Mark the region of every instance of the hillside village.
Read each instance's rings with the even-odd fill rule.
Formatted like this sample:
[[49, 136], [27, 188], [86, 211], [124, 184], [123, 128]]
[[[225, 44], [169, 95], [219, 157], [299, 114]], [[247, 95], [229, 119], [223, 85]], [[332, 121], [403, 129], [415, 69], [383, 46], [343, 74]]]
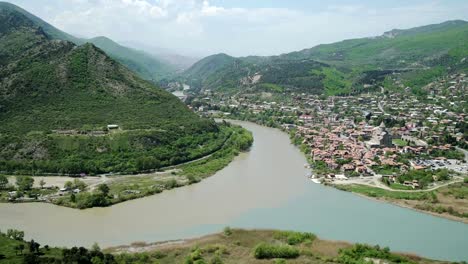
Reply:
[[[229, 96], [206, 90], [203, 95], [192, 100], [190, 105], [202, 115], [249, 120], [266, 125], [282, 128], [290, 133], [296, 143], [302, 145], [304, 152], [308, 155], [313, 171], [313, 178], [322, 178], [323, 182], [370, 176], [374, 176], [387, 183], [398, 183], [414, 189], [429, 187], [419, 181], [416, 176], [409, 180], [397, 180], [398, 176], [410, 172], [421, 170], [439, 171], [446, 170], [456, 174], [466, 174], [468, 170], [466, 162], [466, 124], [466, 91], [468, 84], [468, 77], [464, 74], [455, 74], [429, 84], [424, 88], [430, 96], [423, 100], [409, 93], [410, 88], [402, 85], [398, 80], [398, 76], [394, 77], [394, 83], [401, 88], [401, 92], [383, 92], [378, 92], [353, 96], [333, 97], [324, 98], [316, 95], [302, 94], [292, 94], [292, 101], [282, 97], [264, 93], [260, 96], [240, 93], [234, 96]], [[431, 186], [437, 182], [437, 176], [433, 175]]]

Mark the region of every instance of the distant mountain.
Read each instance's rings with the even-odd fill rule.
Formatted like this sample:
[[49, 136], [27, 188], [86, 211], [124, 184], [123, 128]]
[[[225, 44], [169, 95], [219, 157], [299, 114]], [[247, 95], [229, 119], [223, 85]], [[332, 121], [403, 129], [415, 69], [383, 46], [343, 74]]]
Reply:
[[369, 68], [391, 68], [418, 67], [422, 65], [427, 61], [441, 56], [445, 54], [451, 49], [465, 45], [468, 41], [468, 22], [464, 21], [448, 21], [443, 23], [404, 30], [393, 30], [385, 33], [381, 36], [372, 38], [353, 39], [331, 44], [321, 45], [300, 51], [282, 55], [279, 57], [287, 59], [313, 59], [332, 64], [350, 67], [364, 65]]
[[124, 41], [122, 42], [125, 46], [140, 50], [152, 55], [162, 61], [174, 67], [179, 73], [191, 67], [195, 63], [200, 60], [199, 56], [192, 55], [180, 54], [172, 50], [151, 45], [152, 44], [141, 43], [137, 41]]
[[[337, 69], [329, 66], [329, 65], [312, 60], [290, 60], [280, 59], [273, 57], [257, 57], [235, 58], [225, 54], [216, 54], [203, 59], [184, 72], [184, 77], [194, 90], [204, 90], [209, 89], [231, 93], [240, 91], [251, 92], [257, 92], [261, 91], [270, 92], [282, 92], [287, 90], [298, 92], [325, 93], [331, 95], [350, 92], [350, 85], [344, 81], [344, 74]], [[331, 82], [337, 84], [336, 86], [330, 86]]]
[[78, 45], [81, 45], [89, 42], [100, 48], [113, 58], [135, 72], [144, 79], [156, 82], [156, 81], [174, 74], [178, 69], [169, 63], [150, 54], [120, 45], [110, 39], [103, 37], [98, 37], [90, 39], [77, 38], [56, 28], [39, 18], [19, 7], [6, 2], [0, 2], [0, 8], [20, 13], [24, 15], [33, 22], [35, 26], [39, 27], [52, 39], [70, 41]]
[[[136, 171], [143, 168], [153, 168], [192, 158], [200, 153], [200, 147], [211, 142], [218, 134], [218, 126], [212, 121], [200, 118], [173, 95], [142, 79], [106, 54], [103, 50], [89, 43], [78, 46], [68, 41], [54, 39], [32, 19], [18, 11], [0, 5], [0, 171], [14, 172], [20, 170], [71, 173], [87, 172], [94, 173], [114, 171]], [[117, 124], [121, 130], [111, 136], [104, 136], [108, 124]], [[192, 141], [197, 147], [191, 147]]]
[[396, 72], [416, 72], [422, 76], [427, 76], [427, 71], [443, 63], [444, 71], [433, 71], [431, 80], [439, 75], [463, 68], [453, 56], [461, 60], [468, 55], [466, 51], [468, 40], [468, 22], [458, 20], [404, 30], [392, 30], [378, 37], [347, 40], [337, 43], [322, 45], [300, 51], [274, 56], [261, 57], [255, 56], [236, 58], [223, 54], [213, 55], [203, 59], [184, 72], [184, 78], [197, 90], [209, 89], [236, 92], [240, 90], [253, 91], [263, 91], [265, 87], [272, 87], [277, 91], [287, 90], [332, 95], [354, 93], [359, 92], [365, 84], [377, 84], [385, 79], [387, 75]]
[[174, 67], [150, 54], [137, 50], [132, 49], [121, 45], [108, 38], [100, 36], [85, 41], [93, 44], [106, 52], [110, 56], [123, 64], [138, 74], [145, 79], [155, 81], [161, 79], [170, 75], [176, 71], [175, 67]]
[[394, 29], [383, 34], [382, 37], [387, 37], [392, 38], [404, 36], [411, 36], [423, 34], [433, 34], [437, 32], [441, 32], [442, 33], [451, 30], [455, 28], [462, 28], [467, 26], [468, 22], [461, 20], [450, 20], [452, 21], [447, 21], [439, 24], [435, 24], [418, 27], [413, 28], [409, 29]]
[[223, 54], [218, 54], [209, 56], [197, 62], [184, 73], [189, 77], [204, 79], [210, 75], [217, 72], [224, 67], [236, 63], [236, 58], [230, 56], [222, 53]]

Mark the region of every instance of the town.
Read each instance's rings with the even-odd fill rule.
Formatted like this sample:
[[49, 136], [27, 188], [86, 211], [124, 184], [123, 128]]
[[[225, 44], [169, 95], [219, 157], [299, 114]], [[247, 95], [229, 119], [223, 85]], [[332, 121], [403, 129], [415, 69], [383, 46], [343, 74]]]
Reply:
[[[232, 96], [206, 90], [203, 95], [191, 99], [189, 105], [203, 116], [221, 117], [253, 121], [264, 125], [281, 128], [291, 134], [293, 141], [300, 146], [309, 159], [312, 170], [311, 180], [318, 183], [323, 182], [345, 184], [352, 183], [367, 184], [386, 189], [422, 189], [433, 188], [450, 182], [464, 180], [459, 176], [468, 173], [466, 143], [464, 132], [467, 118], [462, 109], [466, 107], [465, 94], [468, 82], [467, 74], [457, 74], [430, 84], [426, 88], [429, 94], [424, 100], [409, 93], [410, 87], [403, 87], [395, 75], [393, 82], [400, 87], [402, 92], [389, 93], [384, 91], [364, 94], [354, 96], [328, 97], [306, 94], [293, 94], [287, 97], [266, 92], [259, 94], [240, 93]], [[417, 173], [423, 170], [430, 173]]]

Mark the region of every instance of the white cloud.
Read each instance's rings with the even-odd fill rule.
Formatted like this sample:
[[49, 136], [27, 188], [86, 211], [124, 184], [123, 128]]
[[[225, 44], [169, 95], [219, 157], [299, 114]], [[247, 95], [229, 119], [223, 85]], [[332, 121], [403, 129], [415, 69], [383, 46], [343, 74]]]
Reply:
[[376, 35], [394, 28], [405, 28], [453, 19], [468, 19], [468, 2], [456, 4], [446, 4], [450, 1], [409, 2], [405, 4], [379, 6], [373, 2], [352, 0], [340, 5], [326, 5], [319, 9], [275, 8], [254, 8], [243, 5], [241, 0], [237, 7], [228, 7], [221, 5], [219, 0], [216, 5], [207, 0], [44, 0], [11, 0], [63, 30], [81, 36], [89, 37], [104, 35], [116, 40], [144, 42], [149, 45], [206, 54], [218, 52], [225, 52], [235, 55], [260, 54], [275, 54], [310, 47], [318, 44], [351, 38]]

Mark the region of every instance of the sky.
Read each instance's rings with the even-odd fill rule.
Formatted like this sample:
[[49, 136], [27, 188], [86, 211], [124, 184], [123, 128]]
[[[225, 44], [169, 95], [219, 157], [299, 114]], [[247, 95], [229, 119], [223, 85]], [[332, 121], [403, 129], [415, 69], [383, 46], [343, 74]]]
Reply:
[[395, 28], [403, 29], [457, 19], [468, 20], [468, 0], [284, 0], [7, 0], [34, 14], [67, 33], [82, 37], [106, 36], [116, 41], [150, 49], [154, 47], [165, 48], [184, 55], [203, 56], [222, 52], [235, 56], [260, 55], [275, 55], [352, 38], [376, 36]]

